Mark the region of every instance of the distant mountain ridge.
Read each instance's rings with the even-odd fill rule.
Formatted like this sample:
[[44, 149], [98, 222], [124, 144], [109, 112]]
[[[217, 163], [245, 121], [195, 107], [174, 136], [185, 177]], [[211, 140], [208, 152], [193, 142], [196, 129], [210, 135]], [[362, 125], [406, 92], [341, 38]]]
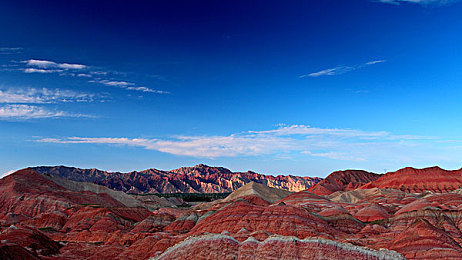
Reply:
[[212, 167], [202, 164], [191, 167], [184, 167], [168, 171], [154, 169], [150, 169], [125, 173], [115, 172], [109, 172], [96, 169], [81, 169], [72, 167], [60, 166], [46, 166], [32, 167], [32, 169], [44, 174], [54, 175], [74, 181], [83, 182], [89, 182], [108, 187], [108, 188], [130, 193], [216, 193], [231, 192], [250, 182], [260, 183], [270, 187], [286, 190], [294, 192], [305, 190], [322, 180], [322, 178], [314, 177], [304, 177], [288, 175], [286, 176], [281, 175], [277, 176], [265, 175], [250, 171], [244, 172], [233, 172], [228, 169], [221, 167]]

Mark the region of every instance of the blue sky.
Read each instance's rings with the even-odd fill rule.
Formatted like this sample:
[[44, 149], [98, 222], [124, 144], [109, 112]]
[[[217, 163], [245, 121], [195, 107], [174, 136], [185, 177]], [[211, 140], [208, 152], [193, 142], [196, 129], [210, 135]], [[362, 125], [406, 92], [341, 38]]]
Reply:
[[341, 0], [305, 1], [203, 1], [52, 1], [19, 1], [0, 2], [0, 173], [29, 166], [44, 165], [62, 165], [118, 171], [142, 170], [148, 168], [170, 169], [202, 163], [227, 167], [235, 171], [252, 170], [268, 174], [291, 174], [323, 177], [335, 170], [356, 168], [379, 172], [395, 170], [406, 166], [423, 167], [437, 165], [450, 169], [462, 168], [462, 105], [462, 33], [462, 1]]

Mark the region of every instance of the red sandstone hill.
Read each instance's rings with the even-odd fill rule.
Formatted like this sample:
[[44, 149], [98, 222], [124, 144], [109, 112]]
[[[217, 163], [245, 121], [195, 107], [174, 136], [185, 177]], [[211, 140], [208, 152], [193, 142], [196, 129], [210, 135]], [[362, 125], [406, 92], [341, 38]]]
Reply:
[[361, 187], [362, 189], [377, 188], [383, 189], [387, 188], [396, 189], [407, 192], [420, 193], [425, 191], [438, 192], [438, 193], [451, 191], [462, 188], [462, 169], [456, 170], [445, 170], [438, 167], [434, 167], [419, 169], [408, 167], [399, 170], [395, 172], [390, 172], [371, 182]]
[[332, 173], [323, 180], [308, 189], [311, 192], [320, 195], [328, 195], [335, 192], [340, 191], [344, 191], [353, 190], [365, 184], [378, 179], [382, 175], [360, 170], [347, 170], [343, 171], [337, 171]]
[[[53, 175], [41, 174], [31, 169], [24, 169], [0, 180], [0, 259], [151, 259], [285, 259], [404, 259], [462, 259], [462, 189], [447, 191], [414, 193], [404, 189], [365, 187], [379, 181], [387, 175], [356, 189], [348, 191], [366, 179], [348, 176], [348, 172], [332, 174], [330, 184], [325, 186], [337, 191], [327, 196], [318, 195], [306, 190], [290, 194], [286, 191], [266, 187], [261, 184], [251, 183], [230, 194], [226, 199], [214, 201], [187, 208], [163, 204], [160, 209], [150, 210], [142, 203], [138, 203], [132, 199], [146, 196], [133, 196], [90, 183], [75, 182]], [[410, 188], [413, 181], [418, 184], [420, 179], [402, 178]], [[448, 180], [436, 178], [433, 183], [444, 182]], [[414, 170], [418, 172], [426, 172], [430, 169]], [[352, 180], [350, 185], [343, 182], [347, 179]], [[386, 174], [392, 176], [400, 173]]]
[[30, 169], [25, 169], [19, 171], [4, 178], [0, 179], [0, 219], [7, 217], [8, 214], [13, 215], [17, 215], [27, 217], [34, 217], [43, 213], [54, 211], [58, 211], [67, 209], [73, 205], [80, 204], [95, 204], [113, 207], [124, 206], [123, 204], [106, 194], [97, 194], [90, 192], [77, 192], [66, 189], [36, 172]]
[[121, 173], [117, 172], [113, 173], [94, 169], [81, 169], [70, 167], [61, 166], [51, 167], [34, 167], [33, 169], [43, 174], [47, 174], [59, 176], [70, 180], [82, 182], [89, 182], [104, 186], [116, 190], [133, 193], [219, 193], [232, 192], [247, 183], [252, 182], [260, 183], [267, 186], [292, 191], [297, 191], [304, 190], [322, 180], [321, 178], [313, 177], [285, 176], [281, 175], [277, 176], [262, 175], [251, 171], [245, 172], [232, 172], [226, 168], [218, 167], [211, 167], [201, 164], [193, 167], [185, 167], [169, 171], [165, 171], [154, 169], [150, 169], [138, 172]]
[[402, 255], [394, 251], [386, 250], [374, 250], [366, 248], [324, 239], [300, 239], [292, 237], [278, 236], [271, 237], [261, 242], [251, 237], [243, 242], [239, 242], [230, 236], [217, 234], [190, 238], [176, 245], [158, 257], [159, 260], [194, 259], [331, 259], [354, 260], [360, 259], [389, 260], [401, 260], [405, 258]]

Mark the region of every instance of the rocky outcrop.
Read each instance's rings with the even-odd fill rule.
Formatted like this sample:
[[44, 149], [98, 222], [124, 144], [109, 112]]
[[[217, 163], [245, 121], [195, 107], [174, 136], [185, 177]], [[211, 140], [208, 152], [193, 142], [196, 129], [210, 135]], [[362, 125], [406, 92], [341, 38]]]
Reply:
[[227, 230], [229, 233], [238, 235], [244, 230], [250, 233], [259, 231], [267, 233], [266, 237], [271, 234], [276, 234], [288, 236], [295, 236], [301, 238], [312, 236], [317, 236], [331, 238], [338, 236], [342, 236], [343, 234], [328, 224], [328, 222], [310, 213], [302, 208], [278, 204], [269, 206], [263, 205], [256, 205], [244, 200], [236, 200], [236, 201], [216, 211], [208, 217], [203, 218], [191, 229], [190, 234], [198, 235], [208, 233], [220, 233]]
[[[23, 251], [27, 251], [30, 254], [36, 257], [40, 255], [44, 256], [48, 256], [57, 254], [62, 246], [57, 242], [54, 241], [41, 232], [35, 229], [27, 227], [10, 225], [11, 226], [3, 230], [0, 234], [0, 238], [1, 244], [6, 244], [10, 246], [3, 250], [15, 250], [18, 254], [23, 255], [28, 255]], [[22, 250], [18, 248], [27, 249], [29, 250]], [[2, 258], [3, 259], [9, 259], [7, 258]]]
[[103, 205], [109, 207], [125, 206], [123, 204], [108, 195], [104, 193], [98, 194], [86, 191], [73, 191], [66, 189], [31, 169], [25, 169], [19, 171], [0, 180], [0, 219], [8, 217], [9, 214], [21, 215], [29, 218], [37, 216], [44, 213], [56, 211], [65, 211], [73, 206], [78, 205], [86, 204]]
[[221, 193], [232, 192], [247, 183], [254, 182], [263, 184], [266, 186], [291, 191], [298, 191], [307, 189], [321, 180], [321, 178], [314, 177], [284, 176], [283, 175], [275, 176], [264, 175], [249, 171], [247, 172], [232, 172], [226, 168], [218, 167], [211, 167], [201, 164], [193, 167], [185, 167], [169, 171], [165, 171], [154, 169], [150, 169], [138, 172], [121, 173], [117, 172], [108, 172], [95, 169], [81, 169], [70, 167], [61, 166], [51, 167], [34, 167], [33, 169], [41, 173], [57, 176], [71, 180], [81, 182], [89, 182], [108, 187], [111, 189], [132, 193]]
[[142, 207], [147, 208], [151, 210], [160, 208], [161, 207], [170, 207], [174, 205], [173, 203], [164, 198], [160, 198], [153, 195], [149, 195], [150, 203], [146, 203], [148, 198], [137, 196], [130, 195], [123, 192], [110, 189], [104, 186], [98, 185], [93, 183], [85, 182], [79, 182], [70, 180], [54, 175], [44, 174], [43, 176], [51, 180], [57, 184], [69, 190], [76, 191], [89, 191], [95, 193], [101, 194], [103, 193], [108, 195], [112, 198], [120, 202], [125, 206], [130, 207]]
[[390, 245], [390, 249], [401, 251], [405, 257], [409, 259], [462, 259], [462, 248], [459, 243], [455, 241], [452, 237], [442, 230], [434, 226], [425, 219], [418, 219], [402, 232], [396, 236]]
[[36, 260], [40, 259], [38, 257], [34, 255], [26, 249], [16, 244], [10, 243], [1, 243], [0, 246], [0, 259], [9, 260]]
[[436, 192], [440, 193], [453, 191], [462, 188], [462, 169], [449, 171], [438, 167], [434, 167], [419, 169], [409, 167], [393, 172], [387, 173], [376, 180], [369, 183], [361, 187], [365, 189], [376, 188], [386, 189], [384, 188], [396, 189], [410, 193], [421, 193], [427, 191]]
[[308, 189], [311, 192], [320, 195], [328, 195], [335, 192], [340, 191], [346, 191], [353, 190], [365, 184], [378, 179], [381, 175], [365, 171], [359, 170], [346, 170], [344, 171], [337, 171], [332, 173], [323, 180]]
[[[203, 203], [190, 207], [156, 204], [160, 198], [153, 195], [134, 196], [89, 183], [72, 181], [53, 175], [42, 174], [26, 168], [0, 180], [0, 259], [147, 259], [154, 257], [161, 259], [185, 258], [206, 259], [404, 259], [462, 259], [462, 190], [434, 189], [439, 179], [433, 181], [432, 191], [412, 192], [407, 189], [395, 189], [375, 187], [348, 190], [368, 180], [357, 175], [348, 177], [346, 172], [332, 175], [340, 177], [340, 181], [330, 180], [323, 188], [336, 191], [327, 195], [320, 195], [306, 190], [293, 193], [268, 187], [260, 183], [248, 183], [230, 194], [226, 199]], [[224, 169], [208, 169], [204, 172], [195, 174], [211, 175]], [[412, 179], [403, 178], [403, 184], [413, 188]], [[147, 202], [158, 205], [158, 209], [144, 206]], [[184, 175], [184, 169], [174, 175]], [[352, 184], [346, 184], [344, 180], [351, 180]], [[420, 181], [417, 177], [414, 181], [417, 185]]]
[[252, 196], [256, 196], [270, 203], [273, 203], [282, 199], [286, 197], [291, 194], [291, 192], [284, 190], [273, 188], [268, 187], [262, 184], [257, 183], [253, 182], [249, 182], [251, 183], [246, 184], [235, 191], [223, 200], [223, 202], [231, 201], [243, 197]]
[[315, 238], [299, 239], [294, 237], [274, 236], [268, 238], [261, 242], [251, 237], [241, 243], [230, 236], [218, 234], [212, 234], [199, 237], [194, 237], [186, 240], [166, 250], [166, 252], [159, 256], [151, 259], [152, 260], [185, 259], [290, 259], [332, 259], [359, 260], [363, 259], [392, 260], [405, 259], [402, 255], [394, 251], [382, 249], [383, 250], [374, 250], [349, 244], [341, 243], [330, 240]]

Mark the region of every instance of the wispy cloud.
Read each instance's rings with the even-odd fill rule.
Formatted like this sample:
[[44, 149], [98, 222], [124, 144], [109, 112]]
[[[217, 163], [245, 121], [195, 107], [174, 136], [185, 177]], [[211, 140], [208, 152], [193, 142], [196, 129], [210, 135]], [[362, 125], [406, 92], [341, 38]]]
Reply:
[[61, 72], [64, 70], [57, 70], [45, 69], [29, 68], [25, 68], [24, 71], [26, 73], [50, 73]]
[[104, 80], [100, 80], [98, 81], [92, 81], [90, 82], [95, 82], [103, 84], [107, 86], [124, 87], [136, 85], [133, 83], [124, 81], [120, 81]]
[[401, 3], [409, 3], [425, 5], [446, 5], [458, 2], [461, 0], [377, 0], [377, 2], [399, 5]]
[[163, 94], [170, 94], [170, 92], [166, 91], [153, 89], [143, 86], [136, 86], [136, 84], [131, 82], [124, 81], [106, 80], [92, 80], [89, 82], [99, 83], [107, 86], [116, 87], [122, 88], [128, 90], [144, 92], [150, 93]]
[[94, 94], [84, 93], [74, 91], [70, 90], [54, 89], [42, 88], [26, 88], [20, 89], [14, 88], [16, 89], [0, 90], [0, 103], [32, 104], [54, 103], [63, 102], [91, 102], [95, 100], [100, 97]]
[[88, 115], [67, 113], [67, 112], [55, 110], [51, 110], [44, 107], [35, 106], [31, 105], [20, 105], [14, 104], [16, 105], [8, 105], [0, 107], [0, 120], [17, 120], [36, 119], [51, 118], [74, 117], [92, 117]]
[[88, 68], [88, 66], [82, 64], [62, 63], [58, 63], [53, 61], [45, 60], [30, 59], [26, 61], [23, 62], [28, 66], [43, 69], [53, 69], [72, 70], [80, 70]]
[[161, 90], [152, 89], [142, 86], [138, 87], [129, 87], [125, 88], [128, 90], [132, 90], [144, 92], [160, 94], [170, 94], [170, 92]]
[[263, 131], [251, 131], [222, 136], [177, 136], [161, 139], [114, 137], [77, 137], [55, 138], [43, 138], [36, 141], [40, 142], [70, 144], [105, 144], [134, 146], [176, 155], [211, 158], [222, 157], [251, 156], [269, 155], [280, 156], [302, 156], [323, 157], [336, 160], [357, 161], [366, 161], [380, 158], [385, 161], [402, 160], [418, 160], [424, 158], [443, 158], [447, 157], [443, 150], [437, 150], [435, 145], [439, 139], [432, 137], [405, 135], [396, 135], [383, 131], [365, 131], [350, 129], [318, 128], [305, 125], [291, 125]]
[[[151, 88], [128, 81], [115, 79], [113, 78], [126, 76], [126, 73], [114, 71], [106, 71], [103, 69], [93, 66], [75, 63], [62, 62], [62, 63], [50, 60], [40, 59], [29, 59], [22, 61], [11, 61], [12, 64], [2, 65], [1, 71], [21, 71], [28, 74], [38, 73], [39, 74], [52, 74], [62, 76], [81, 78], [86, 78], [88, 82], [102, 84], [106, 86], [116, 87], [132, 91], [136, 91], [145, 93], [164, 94], [170, 94], [170, 92], [168, 91]], [[3, 50], [16, 50], [16, 48], [0, 48], [0, 52]], [[156, 75], [157, 78], [162, 76]]]
[[311, 77], [330, 76], [338, 75], [353, 71], [367, 67], [373, 65], [386, 62], [386, 60], [374, 60], [362, 64], [350, 66], [338, 66], [333, 68], [325, 69], [320, 71], [307, 74], [299, 76], [299, 78]]
[[15, 54], [21, 53], [23, 49], [24, 48], [18, 47], [1, 47], [0, 50], [0, 55]]

